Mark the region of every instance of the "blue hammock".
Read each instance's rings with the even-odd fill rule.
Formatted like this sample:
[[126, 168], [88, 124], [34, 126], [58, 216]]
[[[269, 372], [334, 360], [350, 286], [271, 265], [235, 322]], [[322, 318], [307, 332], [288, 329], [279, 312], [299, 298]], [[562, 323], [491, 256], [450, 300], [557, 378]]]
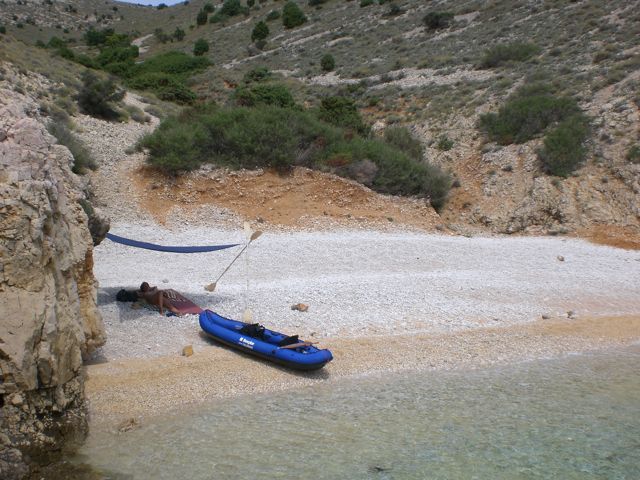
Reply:
[[157, 251], [177, 253], [196, 253], [216, 251], [233, 247], [240, 245], [238, 244], [203, 246], [166, 246], [133, 240], [109, 233], [107, 233], [105, 237], [114, 242], [134, 247]]

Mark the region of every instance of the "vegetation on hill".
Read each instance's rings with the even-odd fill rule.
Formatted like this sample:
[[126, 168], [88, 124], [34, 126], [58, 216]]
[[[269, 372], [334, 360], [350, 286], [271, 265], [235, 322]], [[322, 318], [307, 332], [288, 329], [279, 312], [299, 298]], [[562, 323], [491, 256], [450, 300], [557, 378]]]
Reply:
[[581, 111], [575, 99], [569, 97], [553, 95], [551, 86], [545, 84], [533, 83], [524, 86], [517, 90], [497, 112], [485, 114], [480, 117], [480, 125], [491, 139], [503, 145], [526, 142], [541, 134], [546, 133], [543, 146], [538, 153], [545, 170], [551, 174], [566, 177], [578, 167], [586, 156], [585, 144], [589, 132], [588, 119]]
[[349, 130], [325, 123], [311, 111], [267, 105], [225, 108], [206, 106], [185, 111], [182, 115], [165, 119], [155, 132], [143, 138], [139, 146], [148, 149], [150, 163], [165, 171], [172, 173], [196, 168], [205, 163], [210, 163], [231, 168], [273, 168], [284, 172], [296, 164], [333, 172], [342, 176], [355, 179], [383, 193], [429, 197], [435, 209], [444, 204], [451, 182], [449, 176], [438, 168], [411, 157], [395, 146], [378, 139], [363, 138]]

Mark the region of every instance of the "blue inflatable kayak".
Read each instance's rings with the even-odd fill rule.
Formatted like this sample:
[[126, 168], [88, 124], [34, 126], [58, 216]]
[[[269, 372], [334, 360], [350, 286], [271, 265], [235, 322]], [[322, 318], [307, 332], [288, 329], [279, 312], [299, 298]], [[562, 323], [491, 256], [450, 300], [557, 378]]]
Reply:
[[249, 324], [223, 317], [209, 310], [204, 310], [199, 315], [199, 322], [202, 329], [217, 341], [237, 349], [288, 367], [300, 370], [315, 370], [321, 368], [334, 358], [328, 349], [318, 349], [309, 342], [300, 341], [297, 336], [289, 336], [264, 328], [257, 324]]

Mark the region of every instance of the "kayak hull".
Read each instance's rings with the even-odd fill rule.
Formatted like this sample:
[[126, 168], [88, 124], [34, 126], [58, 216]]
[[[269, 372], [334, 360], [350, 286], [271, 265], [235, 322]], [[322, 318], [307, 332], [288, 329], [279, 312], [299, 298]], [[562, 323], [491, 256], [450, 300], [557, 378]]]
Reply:
[[209, 310], [205, 310], [199, 314], [199, 323], [204, 332], [217, 341], [238, 350], [252, 355], [293, 369], [307, 371], [320, 369], [334, 358], [328, 349], [319, 349], [311, 345], [305, 345], [295, 348], [282, 348], [277, 345], [288, 336], [265, 328], [263, 339], [254, 337], [239, 332], [247, 323], [223, 317]]

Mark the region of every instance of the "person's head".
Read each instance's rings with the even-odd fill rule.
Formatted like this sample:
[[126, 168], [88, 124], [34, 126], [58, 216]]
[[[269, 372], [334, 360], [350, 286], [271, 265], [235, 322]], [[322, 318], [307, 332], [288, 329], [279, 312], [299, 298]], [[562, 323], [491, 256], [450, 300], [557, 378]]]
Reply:
[[140, 289], [138, 289], [142, 292], [145, 292], [149, 290], [150, 287], [148, 283], [147, 282], [143, 282], [140, 286]]

